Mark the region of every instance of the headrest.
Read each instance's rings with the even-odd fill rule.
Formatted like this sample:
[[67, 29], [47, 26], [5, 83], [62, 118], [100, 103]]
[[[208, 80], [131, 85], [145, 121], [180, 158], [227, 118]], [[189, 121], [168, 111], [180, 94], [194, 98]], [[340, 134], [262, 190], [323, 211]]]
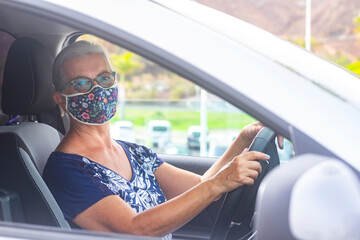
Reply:
[[55, 103], [52, 98], [54, 88], [52, 84], [52, 69], [53, 59], [50, 54], [41, 43], [33, 39], [24, 37], [16, 39], [10, 47], [5, 65], [3, 82], [2, 103], [2, 110], [5, 114], [12, 115], [35, 115], [39, 113], [47, 111], [54, 107]]

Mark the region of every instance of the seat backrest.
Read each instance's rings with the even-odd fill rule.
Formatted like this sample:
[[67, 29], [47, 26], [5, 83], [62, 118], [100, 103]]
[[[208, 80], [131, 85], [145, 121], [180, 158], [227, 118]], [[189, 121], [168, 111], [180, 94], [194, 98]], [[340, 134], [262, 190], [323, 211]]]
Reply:
[[[46, 124], [35, 121], [28, 121], [0, 127], [0, 167], [1, 171], [0, 182], [0, 187], [4, 189], [18, 193], [23, 207], [25, 223], [29, 223], [63, 227], [68, 228], [70, 227], [64, 218], [62, 213], [44, 182], [41, 175], [47, 160], [51, 152], [55, 150], [61, 139], [62, 135], [54, 128]], [[4, 113], [13, 116], [17, 115], [28, 116], [32, 119], [39, 115], [53, 110], [56, 106], [52, 98], [53, 88], [51, 81], [51, 72], [53, 59], [44, 46], [39, 42], [30, 38], [17, 38], [10, 48], [5, 66], [4, 74], [2, 100], [2, 108]]]
[[318, 155], [310, 154], [306, 154], [295, 158], [290, 162], [272, 171], [264, 180], [259, 189], [256, 204], [256, 212], [255, 223], [256, 235], [255, 239], [285, 239], [289, 240], [296, 239], [358, 239], [360, 232], [359, 226], [360, 222], [360, 183], [358, 174], [342, 161]]
[[12, 132], [17, 134], [24, 143], [22, 146], [22, 149], [27, 152], [31, 160], [35, 165], [41, 176], [42, 175], [45, 165], [49, 156], [55, 149], [61, 140], [61, 136], [57, 130], [46, 124], [41, 123], [29, 122], [23, 122], [15, 125], [4, 126], [0, 127], [0, 133]]
[[17, 134], [12, 132], [5, 133], [0, 133], [0, 184], [2, 188], [19, 194], [22, 205], [24, 220], [25, 223], [38, 224], [42, 225], [57, 226], [68, 228], [68, 224], [63, 217], [60, 210], [42, 178], [25, 149], [25, 144]]

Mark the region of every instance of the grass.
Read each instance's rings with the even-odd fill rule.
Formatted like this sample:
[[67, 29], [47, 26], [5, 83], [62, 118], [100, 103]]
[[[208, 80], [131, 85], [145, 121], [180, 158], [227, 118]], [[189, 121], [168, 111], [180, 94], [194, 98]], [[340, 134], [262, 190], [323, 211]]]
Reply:
[[[154, 119], [159, 119], [168, 120], [171, 124], [173, 130], [186, 131], [190, 125], [200, 125], [200, 112], [194, 111], [179, 111], [163, 110], [159, 111], [155, 110], [134, 108], [127, 108], [125, 112], [125, 120], [133, 122], [134, 126], [140, 127], [147, 126], [148, 121]], [[236, 129], [240, 130], [245, 126], [256, 121], [256, 119], [252, 118], [250, 115], [242, 113], [234, 113], [212, 112], [208, 112], [208, 129]], [[117, 121], [121, 120], [117, 114], [111, 121], [113, 123]]]

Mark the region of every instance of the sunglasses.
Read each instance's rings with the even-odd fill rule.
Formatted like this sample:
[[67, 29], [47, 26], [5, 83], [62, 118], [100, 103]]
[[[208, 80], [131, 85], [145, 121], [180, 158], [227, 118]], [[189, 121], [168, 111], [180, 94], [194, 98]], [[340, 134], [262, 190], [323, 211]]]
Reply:
[[67, 86], [72, 85], [76, 91], [80, 93], [84, 93], [90, 91], [93, 86], [93, 82], [96, 81], [101, 87], [105, 88], [109, 88], [113, 86], [115, 82], [116, 81], [115, 76], [116, 73], [114, 71], [110, 73], [105, 73], [101, 74], [98, 78], [92, 79], [84, 77], [80, 77], [70, 81], [63, 86], [58, 92], [62, 92]]

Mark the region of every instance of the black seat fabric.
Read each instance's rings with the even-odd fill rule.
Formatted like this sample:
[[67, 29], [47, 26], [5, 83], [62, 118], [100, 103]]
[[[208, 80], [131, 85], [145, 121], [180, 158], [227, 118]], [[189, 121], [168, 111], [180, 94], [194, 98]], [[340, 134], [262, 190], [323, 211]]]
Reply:
[[[25, 222], [29, 223], [63, 227], [70, 228], [64, 217], [61, 211], [41, 177], [42, 172], [48, 157], [60, 142], [62, 134], [52, 127], [46, 124], [35, 121], [29, 121], [7, 126], [0, 127], [0, 187], [9, 191], [16, 192], [19, 194], [23, 209]], [[19, 38], [14, 41], [9, 51], [4, 71], [2, 108], [4, 113], [10, 116], [20, 115], [25, 116], [32, 115], [38, 119], [41, 114], [52, 112], [56, 107], [52, 98], [53, 88], [51, 80], [51, 72], [53, 59], [44, 46], [39, 42], [30, 38]], [[50, 113], [46, 118], [53, 122], [52, 114]]]
[[54, 107], [55, 103], [52, 98], [53, 89], [51, 79], [51, 72], [53, 59], [46, 49], [36, 40], [29, 38], [18, 38], [10, 47], [4, 70], [4, 76], [2, 100], [2, 109], [5, 114], [12, 115], [35, 115], [39, 113], [50, 109]]
[[63, 135], [65, 131], [60, 119], [56, 105], [52, 98], [54, 88], [51, 80], [52, 76], [51, 69], [52, 71], [53, 58], [41, 43], [31, 38], [19, 38], [14, 41], [9, 50], [5, 65], [2, 96], [2, 112], [10, 116], [19, 115], [35, 115], [39, 121], [58, 129]]

